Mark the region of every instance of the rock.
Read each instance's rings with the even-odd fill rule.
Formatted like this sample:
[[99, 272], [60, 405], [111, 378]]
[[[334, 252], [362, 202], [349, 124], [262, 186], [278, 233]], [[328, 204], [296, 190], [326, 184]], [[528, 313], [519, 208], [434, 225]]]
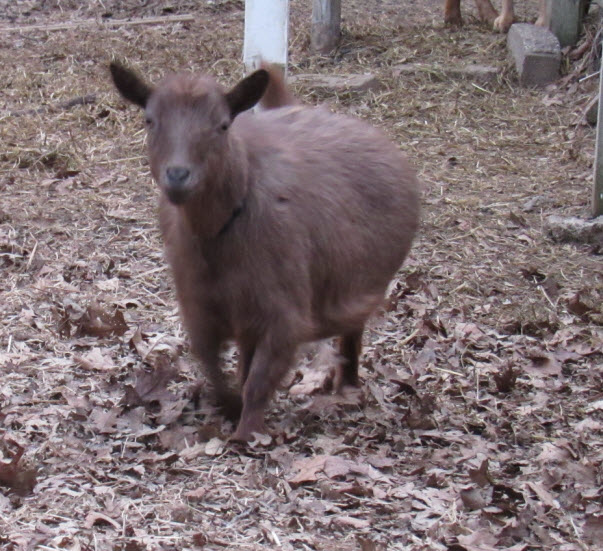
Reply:
[[421, 73], [430, 73], [439, 76], [443, 79], [467, 79], [485, 83], [490, 82], [495, 80], [500, 72], [496, 67], [476, 64], [462, 64], [445, 66], [422, 63], [406, 63], [392, 67], [392, 75], [397, 78], [403, 75], [409, 74], [414, 75]]
[[545, 198], [540, 195], [536, 195], [531, 198], [522, 205], [522, 210], [525, 212], [531, 212], [538, 208], [542, 208], [545, 202]]
[[571, 217], [565, 218], [557, 216], [551, 216], [547, 218], [546, 226], [547, 232], [555, 241], [562, 242], [575, 242], [599, 245], [603, 247], [603, 215], [591, 220], [585, 220], [575, 217]]
[[558, 78], [561, 58], [561, 53], [559, 41], [553, 33], [546, 28], [523, 23], [518, 23], [511, 26], [507, 38], [507, 45], [514, 60], [521, 84], [528, 86], [545, 86]]
[[376, 90], [380, 88], [381, 84], [377, 78], [371, 74], [324, 75], [320, 74], [299, 74], [291, 76], [288, 80], [290, 84], [299, 84], [306, 88], [314, 90], [320, 90], [332, 92], [365, 92], [371, 90]]

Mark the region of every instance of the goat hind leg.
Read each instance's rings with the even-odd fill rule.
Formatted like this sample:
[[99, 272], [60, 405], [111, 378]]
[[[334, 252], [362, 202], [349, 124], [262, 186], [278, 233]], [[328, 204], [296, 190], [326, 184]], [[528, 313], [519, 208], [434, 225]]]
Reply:
[[337, 390], [341, 390], [343, 386], [358, 386], [359, 381], [358, 376], [359, 358], [362, 348], [362, 341], [363, 329], [358, 331], [342, 335], [340, 342], [340, 349], [341, 363], [339, 367], [336, 385]]
[[539, 10], [539, 14], [537, 19], [535, 23], [536, 26], [549, 27], [550, 25], [550, 15], [548, 12], [546, 4], [546, 0], [540, 0]]
[[239, 347], [238, 374], [239, 384], [242, 389], [248, 377], [255, 352], [256, 343], [246, 342], [240, 342]]

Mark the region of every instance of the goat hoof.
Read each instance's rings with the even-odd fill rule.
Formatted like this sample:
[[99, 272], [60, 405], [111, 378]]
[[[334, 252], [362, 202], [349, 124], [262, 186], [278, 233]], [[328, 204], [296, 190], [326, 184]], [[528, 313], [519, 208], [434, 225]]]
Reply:
[[445, 16], [445, 17], [444, 21], [446, 25], [454, 27], [462, 27], [463, 23], [462, 19], [460, 15], [461, 14], [453, 14]]
[[267, 430], [263, 420], [258, 421], [248, 421], [246, 422], [240, 421], [236, 430], [229, 440], [232, 441], [242, 443], [247, 443], [254, 440], [254, 435], [262, 435], [267, 434]]
[[494, 20], [493, 27], [495, 31], [503, 33], [509, 32], [508, 31], [513, 22], [513, 18], [503, 14], [501, 14]]

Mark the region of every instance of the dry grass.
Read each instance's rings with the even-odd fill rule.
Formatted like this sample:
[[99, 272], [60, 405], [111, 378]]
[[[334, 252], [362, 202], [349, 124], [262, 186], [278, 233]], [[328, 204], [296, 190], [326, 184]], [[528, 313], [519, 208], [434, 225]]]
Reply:
[[[141, 114], [120, 101], [110, 85], [106, 64], [114, 55], [136, 66], [153, 80], [173, 69], [209, 71], [229, 85], [241, 76], [243, 2], [230, 0], [163, 2], [0, 1], [0, 27], [85, 20], [111, 13], [113, 18], [193, 13], [196, 23], [117, 28], [79, 27], [58, 32], [0, 33], [0, 263], [3, 278], [0, 287], [0, 450], [5, 462], [0, 468], [0, 542], [2, 549], [138, 550], [165, 549], [439, 549], [443, 550], [538, 549], [589, 550], [601, 541], [603, 302], [600, 249], [551, 242], [542, 229], [548, 214], [588, 216], [595, 131], [578, 123], [582, 106], [596, 91], [596, 78], [578, 84], [573, 78], [543, 91], [518, 88], [505, 54], [504, 39], [475, 22], [472, 3], [461, 32], [442, 28], [439, 0], [344, 2], [344, 40], [335, 57], [320, 57], [309, 54], [309, 2], [292, 1], [291, 72], [375, 73], [385, 85], [377, 94], [330, 96], [299, 88], [307, 102], [328, 102], [334, 109], [360, 116], [383, 128], [411, 158], [424, 181], [423, 226], [411, 256], [394, 287], [388, 311], [367, 333], [363, 369], [363, 408], [354, 397], [333, 397], [319, 390], [329, 386], [328, 353], [303, 356], [268, 414], [272, 437], [244, 451], [224, 443], [233, 428], [214, 413], [202, 391], [200, 408], [192, 410], [188, 399], [198, 373], [186, 347], [156, 225], [156, 192], [147, 172]], [[462, 61], [494, 65], [500, 69], [498, 81], [480, 85], [435, 71], [395, 78], [396, 64], [418, 61], [442, 68]], [[96, 102], [63, 110], [57, 104], [94, 93]], [[518, 3], [520, 18], [533, 18], [536, 2]], [[112, 319], [115, 309], [123, 314], [125, 325]], [[95, 326], [88, 318], [109, 317]]]

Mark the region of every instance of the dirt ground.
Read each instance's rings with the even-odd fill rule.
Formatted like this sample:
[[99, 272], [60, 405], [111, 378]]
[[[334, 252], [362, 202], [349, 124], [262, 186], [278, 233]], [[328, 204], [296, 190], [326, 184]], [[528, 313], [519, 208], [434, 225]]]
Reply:
[[[309, 51], [310, 0], [291, 0], [291, 73], [373, 73], [382, 81], [381, 90], [365, 94], [333, 94], [302, 88], [295, 90], [308, 103], [327, 103], [335, 110], [364, 118], [384, 129], [410, 158], [423, 182], [422, 226], [409, 259], [398, 274], [385, 309], [365, 333], [361, 397], [329, 394], [335, 358], [328, 342], [303, 351], [267, 414], [269, 434], [244, 449], [227, 443], [234, 427], [215, 413], [203, 384], [197, 410], [189, 400], [201, 373], [188, 351], [156, 223], [156, 194], [145, 157], [142, 113], [121, 101], [110, 85], [107, 65], [113, 56], [129, 62], [154, 81], [172, 69], [211, 72], [228, 86], [242, 76], [243, 1], [1, 0], [0, 9], [0, 455], [0, 548], [4, 550], [362, 550], [595, 550], [603, 539], [603, 492], [603, 272], [600, 246], [556, 243], [545, 232], [548, 215], [589, 217], [595, 130], [582, 122], [581, 110], [597, 89], [597, 77], [578, 81], [592, 72], [589, 49], [575, 61], [564, 56], [564, 79], [544, 90], [521, 89], [507, 57], [504, 38], [475, 20], [473, 3], [464, 2], [466, 24], [461, 31], [443, 27], [440, 0], [345, 0], [343, 44], [333, 56], [317, 57]], [[452, 76], [443, 70], [466, 62], [497, 67], [498, 78], [483, 83]], [[192, 14], [193, 22], [111, 27], [100, 21]], [[535, 18], [537, 1], [516, 3], [519, 20]], [[421, 62], [434, 69], [400, 76], [397, 65]], [[55, 30], [14, 28], [96, 20]], [[595, 34], [593, 18], [587, 22], [585, 41]]]

